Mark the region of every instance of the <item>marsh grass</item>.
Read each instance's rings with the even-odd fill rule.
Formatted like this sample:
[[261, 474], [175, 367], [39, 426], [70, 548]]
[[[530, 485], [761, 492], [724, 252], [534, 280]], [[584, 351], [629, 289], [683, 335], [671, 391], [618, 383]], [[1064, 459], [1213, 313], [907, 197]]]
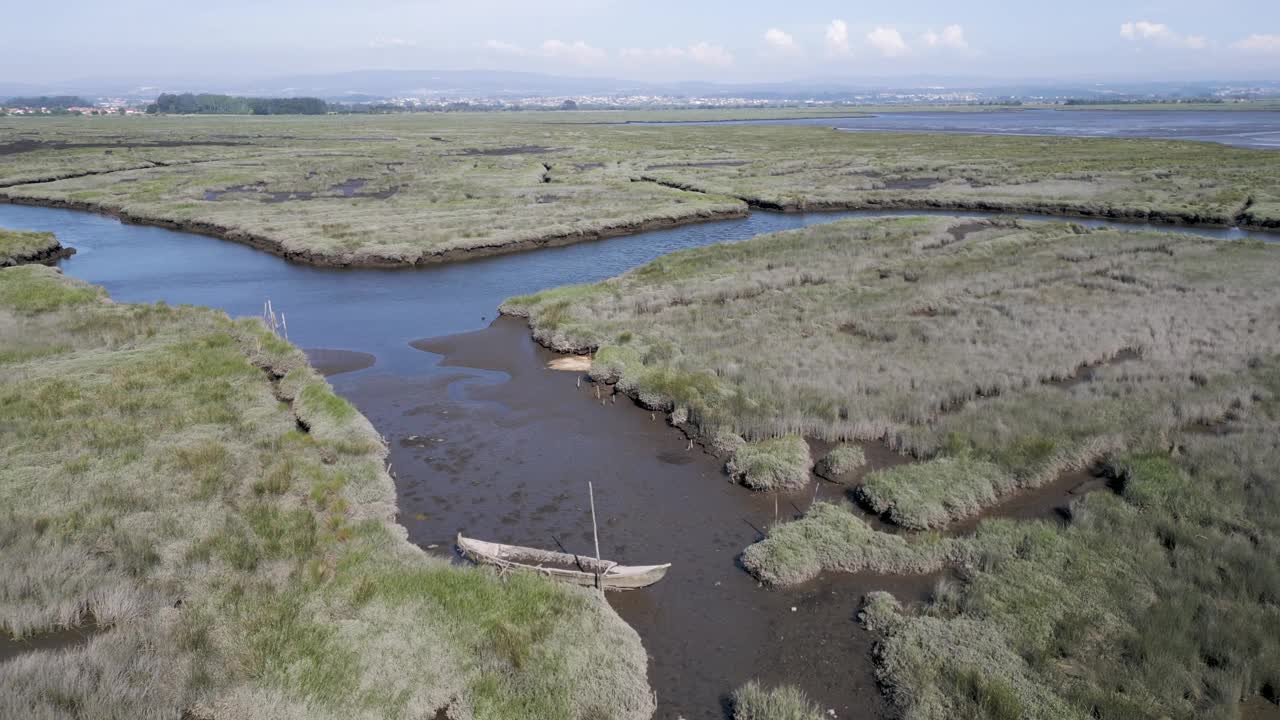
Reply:
[[[412, 265], [549, 243], [559, 244], [655, 226], [742, 215], [749, 205], [790, 210], [844, 208], [939, 208], [1070, 213], [1193, 223], [1275, 225], [1280, 222], [1277, 171], [1270, 153], [1199, 143], [1122, 139], [1039, 138], [833, 132], [815, 127], [745, 125], [648, 127], [586, 124], [537, 113], [448, 114], [425, 117], [213, 118], [96, 119], [91, 125], [54, 119], [0, 119], [0, 128], [47, 145], [7, 157], [0, 173], [0, 194], [24, 201], [79, 204], [149, 222], [175, 223], [269, 247], [305, 263]], [[942, 250], [955, 239], [938, 238], [930, 247]], [[608, 115], [611, 122], [644, 115]]]
[[0, 228], [0, 268], [33, 261], [47, 256], [62, 247], [53, 233], [39, 232], [17, 231]]
[[[395, 521], [394, 489], [385, 469], [385, 447], [370, 424], [306, 365], [303, 355], [254, 321], [234, 321], [207, 309], [111, 304], [99, 290], [42, 267], [0, 269], [0, 327], [21, 327], [40, 338], [42, 352], [11, 356], [0, 381], [0, 445], [7, 460], [0, 472], [0, 565], [0, 631], [21, 637], [80, 624], [90, 617], [107, 630], [81, 646], [58, 653], [34, 652], [7, 663], [0, 677], [0, 715], [7, 717], [171, 717], [320, 718], [429, 717], [446, 705], [456, 717], [497, 718], [560, 717], [647, 718], [653, 711], [639, 639], [611, 610], [588, 594], [531, 576], [510, 579], [433, 560], [408, 543]], [[0, 351], [21, 345], [32, 335], [0, 333]]]
[[845, 476], [864, 466], [866, 462], [865, 454], [861, 446], [842, 443], [833, 448], [815, 464], [814, 473], [830, 481], [839, 481]]
[[745, 443], [736, 449], [726, 465], [729, 476], [754, 490], [765, 491], [795, 490], [808, 484], [812, 461], [808, 445], [802, 437], [795, 436], [784, 437]]
[[821, 720], [824, 716], [819, 707], [807, 698], [802, 690], [792, 686], [781, 686], [773, 688], [766, 688], [757, 681], [753, 680], [733, 692], [733, 720]]

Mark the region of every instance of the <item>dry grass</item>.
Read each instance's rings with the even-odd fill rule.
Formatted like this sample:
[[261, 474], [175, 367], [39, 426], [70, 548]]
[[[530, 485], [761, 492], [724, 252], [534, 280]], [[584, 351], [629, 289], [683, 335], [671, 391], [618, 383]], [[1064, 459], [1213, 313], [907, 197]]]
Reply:
[[[0, 131], [20, 142], [34, 141], [31, 151], [7, 155], [0, 173], [0, 196], [41, 203], [62, 203], [115, 212], [143, 221], [178, 224], [269, 248], [308, 263], [406, 265], [575, 241], [655, 226], [742, 214], [749, 204], [783, 209], [914, 207], [972, 208], [1085, 214], [1162, 221], [1275, 226], [1280, 220], [1276, 163], [1267, 152], [1168, 141], [839, 133], [816, 127], [732, 125], [663, 127], [564, 123], [598, 117], [532, 113], [474, 115], [217, 118], [0, 119]], [[599, 114], [598, 119], [619, 121], [643, 115]]]
[[0, 470], [1, 544], [0, 630], [22, 637], [81, 623], [90, 617], [109, 628], [84, 645], [59, 653], [31, 652], [7, 663], [0, 677], [0, 717], [173, 718], [187, 712], [210, 718], [321, 718], [430, 717], [446, 704], [455, 718], [648, 718], [653, 710], [639, 638], [593, 595], [527, 575], [507, 579], [430, 558], [407, 542], [396, 522], [394, 488], [385, 468], [385, 446], [368, 422], [307, 366], [303, 354], [252, 321], [235, 321], [201, 308], [108, 304], [100, 291], [36, 265], [0, 271], [0, 442], [6, 461]]

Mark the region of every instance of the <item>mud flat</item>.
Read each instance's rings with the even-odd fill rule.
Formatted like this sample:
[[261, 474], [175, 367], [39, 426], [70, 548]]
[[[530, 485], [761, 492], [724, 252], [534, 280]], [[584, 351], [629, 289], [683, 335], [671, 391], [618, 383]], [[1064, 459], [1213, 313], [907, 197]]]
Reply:
[[[839, 497], [848, 487], [814, 478], [802, 490], [774, 495], [753, 492], [728, 481], [722, 460], [704, 452], [656, 415], [588, 381], [578, 374], [548, 368], [560, 356], [533, 343], [524, 321], [502, 316], [486, 330], [414, 342], [414, 348], [440, 355], [446, 374], [405, 387], [402, 379], [370, 377], [343, 386], [346, 393], [391, 441], [391, 461], [396, 471], [401, 519], [416, 544], [446, 546], [458, 530], [476, 537], [574, 552], [593, 551], [585, 483], [594, 482], [603, 556], [625, 563], [673, 562], [667, 578], [648, 590], [609, 595], [610, 604], [640, 633], [650, 658], [650, 679], [659, 697], [659, 717], [721, 718], [727, 694], [749, 679], [798, 685], [839, 718], [889, 717], [876, 685], [870, 660], [874, 637], [855, 623], [865, 593], [886, 590], [906, 604], [928, 602], [938, 581], [952, 572], [908, 575], [826, 573], [809, 582], [782, 590], [766, 590], [737, 564], [738, 553], [774, 524], [801, 516], [813, 500]], [[992, 511], [991, 516], [1045, 517], [1080, 480], [1071, 478]], [[910, 461], [879, 443], [868, 443], [863, 473]], [[830, 444], [813, 440], [816, 457]]]
[[377, 357], [368, 353], [348, 350], [319, 348], [309, 348], [304, 351], [311, 366], [318, 372], [327, 377], [361, 370], [374, 366]]

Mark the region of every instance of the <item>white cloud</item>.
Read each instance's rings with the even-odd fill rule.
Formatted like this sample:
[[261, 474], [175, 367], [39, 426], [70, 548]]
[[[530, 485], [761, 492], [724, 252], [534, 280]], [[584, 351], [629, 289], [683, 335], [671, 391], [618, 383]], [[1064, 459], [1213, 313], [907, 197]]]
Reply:
[[962, 25], [951, 25], [944, 28], [940, 34], [930, 30], [924, 33], [921, 37], [926, 46], [963, 50], [968, 49], [968, 44]]
[[764, 35], [764, 39], [771, 49], [784, 54], [791, 54], [796, 52], [800, 49], [795, 42], [793, 36], [777, 28], [769, 28]]
[[580, 40], [571, 43], [555, 39], [548, 39], [538, 47], [532, 49], [498, 40], [488, 40], [483, 45], [488, 50], [505, 54], [529, 57], [541, 57], [565, 60], [581, 64], [593, 64], [607, 60], [607, 51], [592, 46]]
[[900, 33], [896, 29], [877, 27], [867, 35], [867, 41], [884, 56], [891, 57], [907, 54], [910, 50]]
[[1280, 34], [1253, 34], [1233, 44], [1235, 48], [1252, 52], [1275, 53], [1280, 54]]
[[369, 42], [370, 48], [387, 48], [410, 47], [416, 47], [417, 42], [397, 37], [390, 37], [388, 38], [377, 38]]
[[1149, 42], [1170, 47], [1178, 47], [1192, 49], [1202, 49], [1208, 46], [1208, 42], [1203, 36], [1185, 35], [1176, 32], [1165, 24], [1153, 22], [1146, 20], [1124, 22], [1120, 27], [1120, 35], [1125, 38], [1137, 42]]
[[517, 55], [525, 55], [529, 53], [525, 48], [506, 42], [491, 39], [484, 43], [484, 47], [489, 50], [502, 53]]
[[589, 45], [581, 40], [569, 43], [556, 39], [545, 40], [540, 49], [542, 55], [547, 57], [561, 59], [566, 59], [579, 64], [592, 64], [600, 62], [606, 59], [607, 55], [606, 51]]
[[847, 23], [841, 19], [834, 19], [828, 24], [825, 34], [825, 43], [827, 54], [831, 56], [847, 55], [850, 51], [848, 27]]
[[619, 54], [623, 59], [644, 62], [670, 63], [687, 61], [717, 67], [730, 67], [734, 61], [733, 55], [722, 46], [705, 42], [701, 42], [684, 48], [670, 46], [659, 48], [629, 48], [621, 50]]
[[689, 56], [695, 61], [704, 64], [722, 67], [733, 65], [733, 56], [720, 45], [702, 42], [688, 48]]

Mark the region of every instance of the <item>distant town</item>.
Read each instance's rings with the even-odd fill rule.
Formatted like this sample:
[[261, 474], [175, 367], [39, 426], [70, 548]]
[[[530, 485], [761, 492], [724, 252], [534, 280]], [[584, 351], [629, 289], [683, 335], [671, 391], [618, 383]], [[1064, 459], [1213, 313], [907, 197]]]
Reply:
[[0, 100], [0, 116], [136, 116], [152, 114], [301, 114], [548, 110], [619, 110], [775, 108], [826, 108], [897, 105], [908, 106], [995, 105], [1008, 106], [1031, 105], [1222, 104], [1280, 100], [1280, 89], [1273, 84], [1255, 85], [1219, 85], [1194, 94], [1150, 92], [1095, 91], [1087, 94], [1069, 91], [1000, 91], [935, 87], [856, 92], [828, 90], [787, 97], [776, 90], [739, 95], [718, 92], [703, 95], [639, 93], [528, 94], [498, 93], [487, 95], [458, 91], [424, 91], [381, 97], [352, 92], [324, 98], [289, 94], [275, 97], [180, 93], [160, 93], [151, 97], [127, 96], [87, 98], [83, 96], [12, 97]]

